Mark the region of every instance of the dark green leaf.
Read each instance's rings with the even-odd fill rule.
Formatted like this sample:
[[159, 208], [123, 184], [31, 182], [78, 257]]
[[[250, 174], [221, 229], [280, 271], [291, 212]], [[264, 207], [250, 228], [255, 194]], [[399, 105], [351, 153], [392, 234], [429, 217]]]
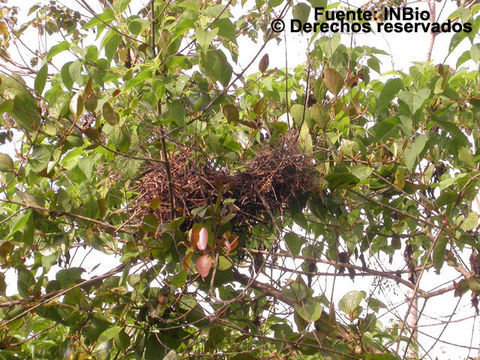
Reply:
[[403, 81], [397, 78], [395, 79], [391, 79], [386, 82], [382, 90], [378, 99], [377, 106], [377, 110], [381, 110], [388, 106], [396, 95], [403, 87]]
[[302, 24], [303, 23], [307, 22], [309, 17], [310, 11], [310, 6], [304, 3], [297, 3], [299, 4], [295, 5], [292, 11], [292, 15], [294, 19], [300, 20]]
[[298, 255], [300, 252], [301, 246], [305, 243], [305, 239], [292, 232], [288, 232], [284, 237], [285, 242], [286, 242], [289, 249], [293, 255]]
[[223, 86], [227, 86], [230, 81], [232, 74], [232, 68], [222, 50], [208, 50], [203, 60], [203, 67], [204, 65], [206, 75], [210, 78], [215, 81], [219, 81]]
[[443, 265], [445, 259], [446, 247], [448, 243], [448, 239], [445, 235], [441, 235], [438, 239], [433, 252], [433, 263], [435, 268], [437, 272], [439, 272]]
[[2, 114], [8, 112], [12, 112], [14, 108], [14, 102], [11, 98], [0, 103], [0, 114]]
[[[31, 131], [37, 129], [40, 123], [40, 111], [36, 100], [25, 86], [25, 82], [20, 78], [17, 75], [7, 76], [0, 74], [0, 96], [4, 99], [12, 100], [13, 96], [13, 110], [10, 111], [18, 125], [23, 129], [27, 131]], [[7, 108], [9, 103], [7, 103]]]
[[428, 140], [428, 136], [424, 134], [420, 134], [413, 143], [409, 143], [405, 151], [405, 164], [409, 170], [409, 171], [413, 171], [416, 163], [417, 163], [418, 157], [422, 152]]
[[30, 296], [32, 288], [35, 283], [35, 279], [31, 272], [27, 270], [23, 269], [22, 268], [19, 272], [17, 282], [17, 287], [20, 295], [25, 298]]
[[103, 106], [102, 109], [103, 116], [109, 125], [116, 126], [119, 122], [119, 116], [113, 108], [110, 103], [106, 102]]
[[42, 94], [45, 87], [48, 71], [48, 65], [44, 64], [40, 69], [37, 74], [34, 84], [34, 88], [37, 93], [41, 95]]
[[46, 145], [40, 145], [34, 147], [29, 162], [32, 171], [37, 172], [44, 170], [47, 166], [50, 160], [52, 155], [52, 151], [50, 147]]
[[111, 340], [120, 333], [123, 329], [123, 327], [119, 326], [113, 326], [103, 331], [98, 338], [97, 342], [100, 344]]

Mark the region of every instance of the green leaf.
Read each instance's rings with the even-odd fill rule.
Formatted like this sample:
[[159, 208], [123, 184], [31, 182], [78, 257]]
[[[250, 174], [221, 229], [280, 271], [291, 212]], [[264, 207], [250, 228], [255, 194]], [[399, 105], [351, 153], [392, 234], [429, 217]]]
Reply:
[[30, 292], [32, 287], [35, 283], [35, 279], [31, 272], [27, 270], [23, 269], [22, 268], [19, 272], [17, 280], [17, 285], [18, 291], [20, 295], [21, 296], [25, 298], [30, 296]]
[[98, 25], [104, 25], [102, 26], [108, 25], [115, 19], [115, 15], [113, 10], [112, 9], [108, 7], [105, 12], [99, 15], [95, 15], [90, 21], [83, 26], [83, 29], [88, 29]]
[[335, 96], [339, 95], [338, 94], [342, 89], [344, 84], [344, 80], [342, 76], [339, 72], [332, 68], [326, 68], [324, 71], [324, 80], [325, 85], [330, 92]]
[[[340, 44], [341, 37], [339, 33], [337, 33], [330, 37], [326, 37], [326, 36], [320, 38], [318, 41], [319, 44], [321, 49], [326, 56], [327, 58], [331, 58], [334, 53]], [[318, 0], [321, 1], [325, 1], [323, 0]]]
[[292, 282], [288, 285], [284, 286], [282, 290], [282, 294], [287, 298], [294, 302], [299, 303], [307, 297], [311, 292], [310, 290], [305, 283], [302, 278], [298, 278], [296, 281]]
[[444, 262], [446, 250], [446, 247], [448, 243], [448, 238], [445, 236], [441, 235], [438, 239], [433, 252], [433, 263], [435, 268], [438, 274], [442, 267]]
[[107, 33], [102, 43], [105, 49], [105, 54], [107, 58], [107, 59], [109, 63], [113, 58], [116, 53], [117, 55], [118, 49], [119, 47], [122, 42], [122, 37], [116, 30], [115, 32], [112, 28], [109, 33]]
[[92, 93], [85, 99], [85, 103], [84, 105], [86, 109], [87, 110], [93, 113], [97, 112], [96, 111], [97, 106], [98, 102], [97, 96], [93, 93]]
[[51, 60], [54, 56], [60, 53], [69, 49], [70, 48], [70, 44], [66, 41], [64, 41], [54, 46], [48, 51], [45, 61], [47, 62]]
[[5, 279], [5, 275], [4, 273], [0, 273], [0, 296], [6, 296], [6, 291], [7, 285]]
[[223, 106], [222, 111], [225, 117], [230, 123], [234, 123], [238, 122], [239, 118], [239, 112], [237, 108], [234, 104], [225, 104], [227, 105]]
[[23, 192], [19, 190], [18, 189], [15, 193], [20, 199], [20, 201], [28, 205], [43, 207], [43, 201], [37, 197], [27, 192]]
[[40, 8], [40, 5], [38, 4], [34, 5], [29, 9], [27, 16], [29, 16], [38, 9]]
[[118, 151], [122, 153], [127, 153], [130, 148], [131, 142], [130, 134], [129, 134], [128, 130], [124, 125], [117, 133], [117, 135], [115, 139], [116, 146]]
[[127, 8], [131, 1], [132, 0], [115, 0], [113, 3], [114, 9], [120, 12], [124, 12]]
[[222, 50], [215, 50], [209, 49], [203, 59], [202, 63], [205, 70], [206, 75], [214, 81], [219, 81], [223, 86], [227, 86], [232, 76], [232, 68]]
[[198, 42], [201, 47], [206, 51], [211, 42], [213, 41], [217, 34], [220, 28], [216, 28], [211, 31], [201, 29], [197, 30], [195, 35]]
[[0, 103], [0, 114], [2, 114], [8, 112], [12, 112], [14, 109], [14, 102], [11, 98]]
[[78, 283], [81, 279], [81, 274], [85, 271], [83, 268], [73, 267], [71, 268], [59, 270], [56, 274], [56, 279], [60, 284], [63, 290], [69, 287]]
[[284, 0], [269, 0], [269, 4], [272, 8], [280, 5], [283, 1]]
[[118, 124], [119, 122], [119, 116], [113, 108], [110, 103], [106, 102], [103, 106], [102, 109], [102, 113], [104, 118], [108, 124], [114, 126]]
[[398, 126], [401, 122], [399, 117], [398, 116], [394, 116], [383, 120], [376, 124], [370, 131], [374, 134], [375, 138], [375, 141], [380, 141], [392, 133], [396, 131], [398, 131]]
[[46, 145], [39, 145], [35, 146], [29, 160], [30, 168], [35, 172], [40, 172], [46, 168], [51, 158], [52, 152], [51, 148]]
[[298, 139], [299, 141], [299, 145], [302, 151], [307, 154], [311, 154], [313, 151], [313, 145], [311, 136], [306, 122], [304, 122], [301, 128]]
[[365, 298], [366, 294], [364, 291], [358, 291], [354, 290], [347, 293], [339, 302], [338, 306], [340, 310], [349, 315], [350, 320], [356, 319], [360, 314], [362, 310], [360, 306], [361, 301]]
[[478, 63], [480, 60], [480, 44], [475, 44], [471, 47], [470, 51], [470, 55], [472, 60], [476, 63]]
[[117, 326], [113, 326], [108, 329], [102, 332], [98, 338], [97, 342], [100, 344], [107, 342], [111, 340], [123, 330], [123, 327]]
[[466, 32], [462, 31], [453, 35], [450, 41], [448, 52], [448, 55], [450, 55], [458, 46], [467, 36], [468, 35]]
[[472, 292], [476, 293], [480, 293], [480, 277], [476, 276], [473, 276], [466, 280], [466, 282], [468, 287]]
[[233, 265], [231, 261], [230, 261], [224, 256], [220, 256], [219, 259], [218, 264], [218, 268], [220, 271], [224, 271], [230, 269], [232, 266]]
[[320, 128], [324, 128], [327, 125], [330, 118], [328, 113], [323, 106], [321, 106], [318, 104], [314, 104], [310, 109], [310, 118], [316, 123], [317, 123]]
[[371, 167], [363, 165], [358, 165], [352, 168], [352, 174], [356, 177], [361, 181], [365, 180], [372, 174], [373, 170]]
[[465, 173], [461, 173], [451, 178], [447, 178], [447, 179], [441, 181], [439, 184], [440, 189], [443, 190], [455, 183], [458, 183], [458, 181], [468, 176], [469, 175]]
[[305, 109], [304, 105], [298, 104], [293, 104], [290, 109], [290, 113], [292, 117], [294, 122], [298, 127], [302, 126], [302, 128], [303, 128], [302, 124], [309, 121], [306, 121], [308, 116], [308, 119], [310, 115], [308, 109]]
[[357, 142], [355, 141], [350, 140], [346, 139], [348, 140], [344, 140], [340, 148], [341, 153], [351, 158], [352, 158], [357, 155], [357, 154], [359, 150], [359, 146]]
[[430, 89], [424, 88], [415, 93], [408, 91], [402, 90], [398, 95], [399, 100], [406, 104], [409, 110], [411, 115], [414, 115], [418, 111], [425, 101], [429, 98], [431, 91]]
[[356, 184], [360, 181], [357, 177], [350, 173], [342, 173], [338, 172], [340, 173], [333, 173], [328, 175], [326, 179], [328, 182], [331, 189], [346, 187], [350, 185]]
[[299, 20], [303, 23], [307, 22], [309, 17], [310, 11], [310, 6], [305, 3], [299, 3], [293, 8], [292, 13], [292, 15], [294, 19], [298, 19]]
[[44, 64], [40, 69], [38, 72], [34, 82], [34, 88], [37, 93], [41, 95], [43, 92], [46, 82], [48, 71], [48, 65]]
[[172, 278], [170, 280], [170, 284], [177, 288], [181, 288], [186, 282], [188, 274], [187, 273], [183, 268], [179, 273]]
[[308, 1], [312, 6], [313, 7], [322, 8], [326, 8], [327, 4], [327, 0], [308, 0]]
[[180, 100], [176, 99], [168, 103], [167, 107], [167, 111], [165, 115], [165, 117], [169, 120], [173, 120], [176, 124], [180, 126], [184, 126], [185, 124], [185, 109], [183, 104]]
[[473, 155], [469, 148], [464, 146], [458, 149], [458, 160], [466, 165], [471, 168], [473, 168], [476, 166]]
[[321, 317], [322, 312], [322, 308], [321, 304], [317, 299], [313, 298], [312, 299], [308, 299], [304, 304], [297, 304], [295, 305], [295, 309], [300, 316], [305, 320], [309, 322], [313, 322], [317, 320]]
[[462, 64], [471, 59], [471, 52], [468, 50], [466, 50], [458, 59], [456, 65], [457, 70]]
[[20, 231], [24, 229], [31, 220], [31, 211], [27, 211], [22, 214], [20, 214], [12, 219], [13, 220], [13, 224], [10, 231], [10, 234], [14, 234], [18, 231]]
[[68, 94], [63, 91], [59, 86], [52, 94], [49, 100], [48, 107], [49, 105], [49, 111], [50, 115], [54, 118], [59, 118], [63, 116], [67, 113], [70, 102], [70, 98]]
[[287, 232], [289, 233], [285, 234], [284, 239], [287, 244], [288, 248], [292, 254], [296, 256], [300, 253], [301, 246], [305, 243], [305, 239], [292, 232]]
[[396, 95], [403, 87], [403, 81], [397, 78], [395, 79], [391, 79], [386, 82], [378, 98], [377, 103], [377, 111], [381, 110], [387, 107], [391, 102]]
[[125, 351], [131, 344], [130, 338], [126, 332], [124, 331], [126, 330], [122, 330], [118, 335], [114, 337], [114, 341], [115, 347], [121, 351]]
[[94, 174], [94, 169], [95, 171], [96, 164], [95, 160], [89, 157], [83, 157], [79, 160], [78, 165], [79, 167], [83, 172], [88, 180], [91, 180]]
[[220, 18], [215, 21], [212, 27], [212, 29], [218, 29], [218, 30], [217, 34], [222, 37], [226, 39], [231, 41], [236, 44], [237, 43], [236, 38], [236, 30], [234, 24], [227, 18]]
[[177, 354], [174, 350], [170, 350], [167, 355], [162, 359], [165, 360], [177, 360], [178, 358]]
[[[25, 86], [25, 81], [16, 75], [8, 76], [0, 74], [0, 99], [13, 100], [13, 108], [10, 112], [19, 126], [23, 129], [29, 132], [38, 129], [40, 122], [40, 111], [36, 100]], [[10, 103], [6, 103], [6, 107], [8, 107]]]
[[73, 87], [74, 80], [72, 78], [70, 74], [69, 68], [72, 63], [73, 62], [68, 62], [64, 64], [61, 70], [61, 75], [62, 81], [67, 90], [71, 91]]
[[368, 353], [370, 354], [366, 354], [366, 360], [399, 360], [399, 358], [398, 358], [393, 355], [389, 353], [379, 354], [374, 354]]
[[470, 212], [463, 222], [462, 223], [460, 227], [464, 230], [466, 231], [470, 231], [477, 227], [479, 224], [479, 215], [475, 212]]
[[73, 117], [76, 118], [82, 114], [84, 105], [83, 102], [83, 97], [81, 93], [82, 92], [78, 92], [70, 99], [69, 109]]
[[380, 67], [380, 63], [378, 59], [374, 57], [371, 57], [367, 62], [367, 64], [368, 66], [379, 74], [381, 73]]
[[426, 134], [420, 134], [413, 143], [409, 143], [405, 151], [405, 164], [409, 171], [412, 172], [417, 162], [418, 157], [422, 152], [429, 138]]
[[14, 171], [14, 163], [10, 156], [8, 154], [0, 153], [0, 171], [3, 172], [10, 172]]

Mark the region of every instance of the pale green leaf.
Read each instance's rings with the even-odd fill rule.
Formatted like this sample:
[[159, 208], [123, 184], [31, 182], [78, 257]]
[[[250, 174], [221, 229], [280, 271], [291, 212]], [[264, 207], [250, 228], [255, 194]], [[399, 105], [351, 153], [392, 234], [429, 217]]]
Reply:
[[470, 212], [461, 225], [461, 228], [466, 231], [470, 231], [477, 227], [479, 224], [479, 216], [478, 214], [474, 212]]
[[100, 343], [98, 344], [104, 343], [112, 339], [122, 331], [123, 327], [119, 326], [112, 326], [112, 327], [102, 332], [98, 338], [97, 342]]
[[413, 143], [409, 143], [405, 151], [405, 164], [409, 171], [413, 171], [416, 163], [417, 163], [418, 157], [422, 152], [429, 138], [426, 134], [420, 134]]
[[0, 171], [3, 172], [10, 172], [14, 171], [14, 163], [12, 159], [8, 154], [0, 153]]

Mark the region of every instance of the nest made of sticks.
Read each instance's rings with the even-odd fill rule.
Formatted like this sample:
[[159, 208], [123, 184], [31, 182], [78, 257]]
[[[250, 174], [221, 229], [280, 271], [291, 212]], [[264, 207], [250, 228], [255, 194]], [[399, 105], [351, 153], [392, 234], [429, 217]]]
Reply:
[[[314, 189], [317, 183], [315, 167], [312, 158], [302, 153], [297, 142], [297, 133], [292, 130], [273, 143], [262, 146], [255, 155], [242, 164], [243, 170], [232, 173], [214, 167], [214, 162], [196, 159], [185, 152], [171, 156], [169, 162], [171, 185], [165, 165], [157, 163], [147, 165], [146, 173], [136, 185], [139, 192], [136, 205], [144, 208], [143, 216], [153, 212], [161, 225], [175, 217], [186, 216], [188, 225], [194, 221], [192, 210], [215, 203], [219, 193], [218, 184], [228, 185], [223, 197], [233, 199], [236, 215], [231, 221], [236, 225], [245, 223], [254, 224], [264, 221], [270, 221], [272, 216], [286, 207], [292, 199]], [[173, 213], [171, 205], [172, 201], [174, 205]]]

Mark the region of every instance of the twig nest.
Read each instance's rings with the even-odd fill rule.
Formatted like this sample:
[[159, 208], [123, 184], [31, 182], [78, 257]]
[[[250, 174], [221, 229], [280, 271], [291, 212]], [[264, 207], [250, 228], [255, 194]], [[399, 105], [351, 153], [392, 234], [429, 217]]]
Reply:
[[[169, 160], [174, 213], [176, 217], [185, 216], [193, 222], [192, 211], [197, 208], [215, 203], [219, 192], [215, 185], [219, 181], [225, 185], [230, 184], [229, 189], [222, 197], [234, 199], [234, 205], [237, 210], [237, 214], [232, 220], [233, 224], [250, 223], [257, 223], [262, 219], [269, 221], [269, 217], [287, 206], [290, 201], [297, 196], [313, 190], [317, 183], [317, 173], [312, 159], [301, 152], [297, 142], [297, 132], [290, 131], [279, 139], [261, 147], [254, 156], [238, 167], [245, 170], [230, 173], [212, 167], [212, 162], [204, 161], [203, 163], [186, 153], [181, 153], [171, 156]], [[148, 165], [148, 171], [139, 181], [138, 185], [139, 195], [137, 199], [137, 206], [148, 208], [154, 213], [161, 224], [172, 220], [172, 215], [169, 184], [166, 166], [157, 163]]]

